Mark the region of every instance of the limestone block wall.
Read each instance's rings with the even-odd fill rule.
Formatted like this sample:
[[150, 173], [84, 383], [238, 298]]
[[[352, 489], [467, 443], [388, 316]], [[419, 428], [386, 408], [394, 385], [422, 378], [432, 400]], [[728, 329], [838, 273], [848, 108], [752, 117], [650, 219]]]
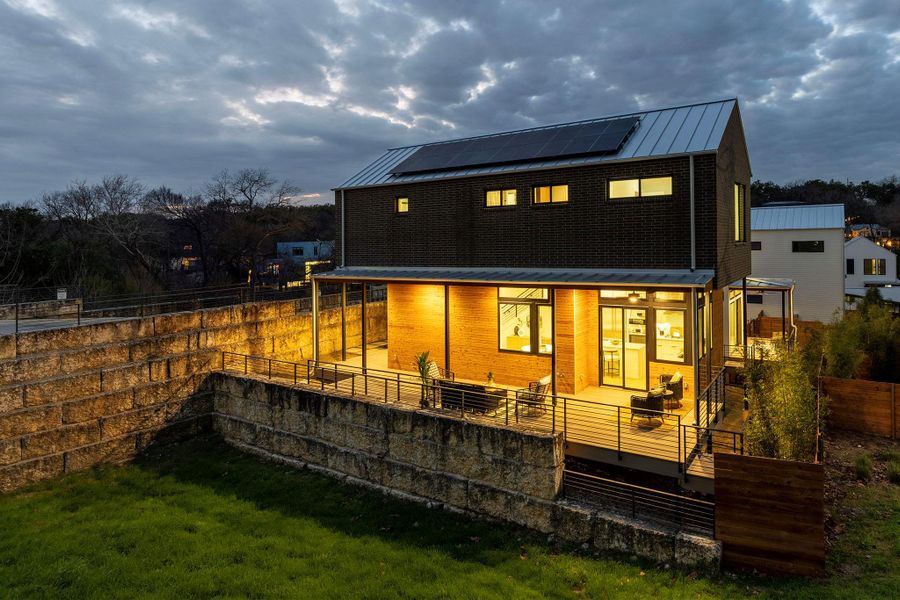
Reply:
[[564, 467], [563, 435], [528, 431], [487, 423], [479, 423], [399, 404], [386, 404], [368, 399], [218, 372], [208, 376], [204, 387], [213, 397], [213, 427], [225, 440], [241, 449], [285, 463], [315, 469], [340, 478], [409, 499], [512, 522], [579, 544], [636, 555], [663, 563], [713, 570], [718, 568], [721, 546], [712, 540], [661, 529], [559, 499]]
[[[187, 437], [211, 428], [212, 396], [200, 387], [207, 374], [220, 367], [222, 350], [292, 360], [312, 358], [311, 316], [299, 300], [255, 303], [20, 334], [0, 337], [0, 492], [102, 462], [126, 460], [150, 444]], [[319, 334], [324, 343], [340, 343], [340, 320], [336, 327], [326, 326]], [[384, 304], [372, 303], [367, 318], [384, 320]], [[348, 307], [347, 319], [359, 321], [359, 307]]]

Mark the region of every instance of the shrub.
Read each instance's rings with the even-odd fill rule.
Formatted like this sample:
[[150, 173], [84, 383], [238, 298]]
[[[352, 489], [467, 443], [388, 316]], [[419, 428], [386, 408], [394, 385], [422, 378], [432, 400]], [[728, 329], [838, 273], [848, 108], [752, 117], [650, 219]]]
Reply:
[[897, 368], [897, 362], [900, 357], [900, 320], [894, 319], [890, 307], [883, 301], [877, 288], [870, 288], [864, 299], [857, 303], [856, 310], [849, 311], [842, 317], [836, 316], [823, 333], [811, 346], [810, 352], [818, 352], [825, 357], [825, 375], [846, 378], [861, 377], [881, 381], [900, 382], [900, 372]]
[[864, 454], [857, 457], [854, 464], [854, 468], [857, 479], [864, 481], [869, 481], [872, 477], [873, 464], [871, 458], [868, 454]]
[[769, 361], [749, 361], [745, 369], [745, 380], [747, 384], [747, 397], [750, 404], [750, 419], [745, 430], [748, 450], [751, 454], [787, 460], [811, 461], [815, 458], [819, 431], [825, 416], [825, 406], [820, 401], [813, 386], [808, 364], [799, 354], [777, 346]]
[[890, 482], [896, 484], [900, 484], [900, 460], [893, 460], [888, 463], [887, 470], [887, 475]]
[[900, 462], [900, 450], [893, 448], [886, 448], [884, 449], [880, 449], [876, 451], [875, 455], [878, 460], [886, 462]]

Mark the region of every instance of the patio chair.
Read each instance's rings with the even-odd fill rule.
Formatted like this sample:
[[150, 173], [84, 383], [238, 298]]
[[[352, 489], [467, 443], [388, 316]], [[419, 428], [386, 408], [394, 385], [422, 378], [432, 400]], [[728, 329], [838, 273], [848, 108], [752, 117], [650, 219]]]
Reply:
[[672, 374], [663, 374], [660, 378], [660, 384], [672, 392], [672, 396], [666, 398], [667, 408], [676, 408], [680, 407], [683, 399], [684, 384], [683, 377], [679, 370]]
[[551, 376], [549, 375], [537, 381], [530, 382], [528, 387], [515, 391], [516, 405], [516, 417], [519, 413], [519, 406], [522, 406], [523, 415], [528, 416], [533, 416], [545, 414], [547, 409], [547, 395], [551, 382]]
[[630, 399], [631, 417], [631, 422], [635, 417], [644, 418], [650, 420], [659, 418], [662, 424], [665, 420], [665, 415], [663, 414], [664, 406], [664, 397], [651, 391], [644, 394], [636, 395], [632, 395]]

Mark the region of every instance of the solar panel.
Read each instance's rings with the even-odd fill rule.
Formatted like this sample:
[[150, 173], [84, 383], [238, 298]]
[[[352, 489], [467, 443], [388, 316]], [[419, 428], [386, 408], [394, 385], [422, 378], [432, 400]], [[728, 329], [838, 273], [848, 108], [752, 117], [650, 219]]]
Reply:
[[400, 174], [442, 170], [496, 164], [506, 164], [531, 160], [592, 154], [610, 154], [618, 151], [640, 120], [637, 116], [583, 123], [434, 144], [423, 146], [392, 170], [391, 174]]

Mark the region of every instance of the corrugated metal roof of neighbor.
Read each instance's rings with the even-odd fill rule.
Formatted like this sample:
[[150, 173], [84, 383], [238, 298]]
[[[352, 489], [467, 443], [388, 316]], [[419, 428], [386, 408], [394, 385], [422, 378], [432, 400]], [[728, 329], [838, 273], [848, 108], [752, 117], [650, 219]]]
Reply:
[[[640, 122], [618, 153], [612, 154], [537, 160], [515, 164], [488, 165], [433, 172], [393, 175], [391, 170], [426, 144], [392, 149], [340, 185], [335, 190], [391, 184], [417, 182], [516, 171], [524, 171], [636, 159], [717, 151], [729, 118], [737, 103], [736, 98], [677, 107], [611, 116], [581, 122], [588, 123], [634, 116], [640, 117]], [[562, 127], [573, 123], [564, 123], [520, 131], [529, 131]]]
[[662, 286], [703, 287], [715, 276], [712, 270], [676, 270], [576, 269], [457, 268], [453, 267], [345, 267], [312, 275], [318, 280], [456, 282], [510, 283], [544, 285], [594, 285], [601, 284], [619, 286]]
[[757, 230], [825, 229], [844, 228], [844, 206], [840, 204], [822, 204], [820, 205], [801, 205], [760, 207], [751, 209], [751, 230]]

